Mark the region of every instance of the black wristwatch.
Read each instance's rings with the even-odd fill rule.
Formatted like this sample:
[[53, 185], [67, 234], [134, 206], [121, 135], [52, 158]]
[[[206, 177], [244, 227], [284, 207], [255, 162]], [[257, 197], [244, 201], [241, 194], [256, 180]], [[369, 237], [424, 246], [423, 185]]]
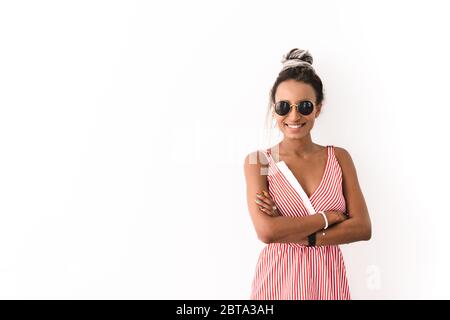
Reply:
[[314, 233], [308, 236], [308, 246], [315, 246], [316, 242], [316, 233]]

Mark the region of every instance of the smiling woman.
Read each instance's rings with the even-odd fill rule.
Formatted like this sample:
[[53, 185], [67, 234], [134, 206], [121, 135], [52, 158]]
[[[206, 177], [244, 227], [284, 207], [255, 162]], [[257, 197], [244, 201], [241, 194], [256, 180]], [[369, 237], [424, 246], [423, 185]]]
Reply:
[[283, 134], [283, 140], [270, 148], [248, 154], [245, 159], [244, 166], [247, 188], [247, 202], [250, 215], [259, 239], [267, 244], [261, 252], [257, 264], [251, 290], [251, 299], [351, 299], [344, 260], [338, 244], [367, 240], [371, 239], [371, 224], [366, 204], [357, 177], [356, 170], [350, 155], [345, 149], [331, 145], [321, 146], [312, 142], [311, 131], [321, 111], [323, 98], [323, 90], [322, 83], [312, 67], [312, 57], [307, 50], [291, 49], [282, 59], [283, 67], [270, 93], [270, 111], [273, 120]]

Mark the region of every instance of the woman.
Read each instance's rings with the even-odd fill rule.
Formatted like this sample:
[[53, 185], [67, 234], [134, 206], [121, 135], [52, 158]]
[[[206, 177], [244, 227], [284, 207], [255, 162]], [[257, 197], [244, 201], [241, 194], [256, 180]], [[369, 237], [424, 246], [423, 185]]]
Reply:
[[308, 51], [295, 48], [289, 51], [282, 59], [283, 67], [270, 92], [269, 111], [283, 135], [282, 141], [269, 149], [256, 151], [247, 155], [244, 164], [244, 169], [246, 180], [248, 209], [258, 237], [262, 241], [267, 244], [261, 252], [257, 264], [251, 290], [251, 299], [350, 299], [350, 295], [345, 266], [342, 254], [338, 245], [371, 239], [371, 223], [364, 197], [360, 188], [355, 167], [350, 155], [345, 149], [331, 145], [322, 146], [312, 142], [311, 131], [321, 110], [324, 96], [322, 83], [312, 66], [313, 59]]

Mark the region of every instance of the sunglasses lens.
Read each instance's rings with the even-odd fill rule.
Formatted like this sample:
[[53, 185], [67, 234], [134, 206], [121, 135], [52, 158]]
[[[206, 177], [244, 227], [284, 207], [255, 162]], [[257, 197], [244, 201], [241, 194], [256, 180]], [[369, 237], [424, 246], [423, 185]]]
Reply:
[[308, 115], [312, 113], [314, 107], [312, 103], [313, 102], [307, 101], [301, 101], [298, 107], [298, 111], [303, 115]]
[[290, 106], [288, 102], [284, 101], [280, 101], [275, 104], [275, 111], [278, 115], [283, 116], [289, 113], [290, 109]]

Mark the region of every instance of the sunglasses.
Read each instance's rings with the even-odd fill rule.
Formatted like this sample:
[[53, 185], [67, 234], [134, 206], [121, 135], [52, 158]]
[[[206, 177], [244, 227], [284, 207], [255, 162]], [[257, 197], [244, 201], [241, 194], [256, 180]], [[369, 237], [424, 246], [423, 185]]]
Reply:
[[290, 111], [293, 106], [296, 106], [299, 113], [306, 116], [307, 115], [311, 114], [314, 108], [314, 104], [310, 101], [309, 100], [299, 101], [298, 104], [292, 104], [292, 105], [287, 101], [282, 100], [275, 103], [274, 110], [278, 115], [283, 116], [287, 115]]

